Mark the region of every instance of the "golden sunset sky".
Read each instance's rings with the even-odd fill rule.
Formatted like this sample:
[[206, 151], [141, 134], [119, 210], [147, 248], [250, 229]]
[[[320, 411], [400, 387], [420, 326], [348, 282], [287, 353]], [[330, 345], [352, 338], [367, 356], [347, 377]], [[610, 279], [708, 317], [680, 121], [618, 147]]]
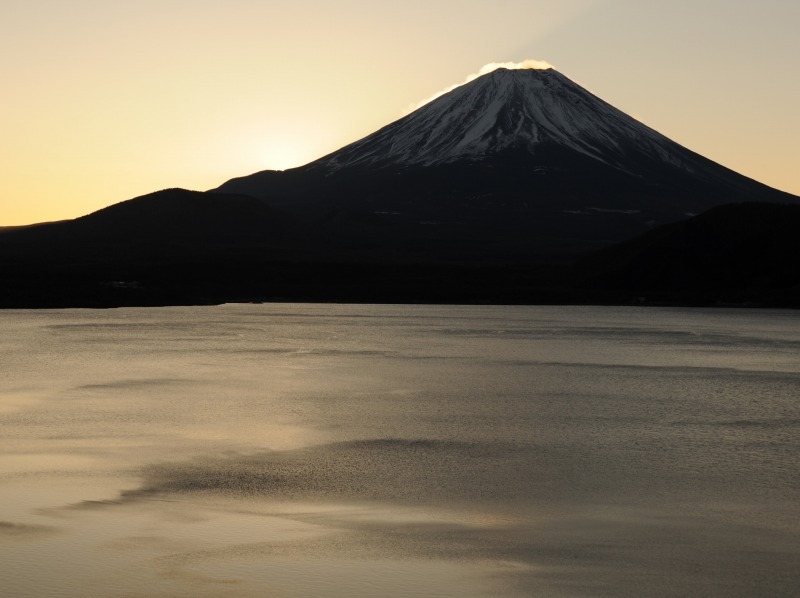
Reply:
[[419, 101], [463, 79], [486, 63], [543, 59], [597, 95], [683, 145], [729, 167], [782, 190], [800, 194], [800, 3], [796, 0], [492, 0], [396, 0], [392, 3], [373, 0], [3, 0], [0, 4], [0, 71], [3, 80], [0, 119], [0, 226], [72, 218], [151, 191], [176, 186], [200, 190], [216, 187], [227, 179], [260, 170], [301, 165], [364, 136], [403, 115]]

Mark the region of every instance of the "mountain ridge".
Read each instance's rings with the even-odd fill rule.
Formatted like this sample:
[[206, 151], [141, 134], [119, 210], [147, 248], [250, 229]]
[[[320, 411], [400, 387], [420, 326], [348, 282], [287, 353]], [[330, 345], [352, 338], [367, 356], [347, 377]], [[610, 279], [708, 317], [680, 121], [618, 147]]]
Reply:
[[[573, 149], [591, 156], [597, 156], [597, 148], [588, 143], [580, 144], [580, 137], [592, 128], [581, 122], [580, 111], [570, 109], [569, 103], [586, 105], [588, 100], [602, 106], [610, 120], [621, 122], [630, 117], [576, 85], [555, 69], [515, 69], [499, 68], [465, 85], [460, 86], [424, 105], [411, 114], [363, 138], [309, 164], [335, 169], [364, 162], [380, 167], [382, 161], [429, 165], [465, 158], [479, 159], [504, 148], [525, 146], [532, 154], [537, 143], [548, 141], [571, 143]], [[363, 152], [363, 148], [382, 142], [389, 137], [391, 154], [397, 154], [401, 149], [401, 156], [370, 159], [370, 152]], [[666, 138], [637, 121], [637, 137], [650, 136], [661, 140]], [[604, 136], [603, 142], [613, 141], [614, 135], [608, 130], [598, 131], [596, 127], [594, 132]], [[562, 97], [562, 102], [552, 102], [553, 97]]]

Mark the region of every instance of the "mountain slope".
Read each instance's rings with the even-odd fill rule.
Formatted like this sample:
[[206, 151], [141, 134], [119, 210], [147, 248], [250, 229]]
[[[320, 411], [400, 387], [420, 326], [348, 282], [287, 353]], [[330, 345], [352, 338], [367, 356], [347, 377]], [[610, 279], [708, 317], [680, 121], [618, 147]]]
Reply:
[[618, 242], [661, 224], [681, 220], [717, 205], [747, 201], [787, 202], [796, 199], [738, 174], [675, 143], [604, 102], [554, 70], [516, 70], [498, 69], [442, 96], [379, 131], [303, 167], [282, 172], [266, 171], [228, 181], [214, 191], [250, 194], [327, 223], [332, 236], [355, 237], [395, 253], [407, 251], [450, 258], [459, 252], [460, 239], [469, 260], [482, 253], [486, 258], [503, 260], [549, 254], [573, 255]]

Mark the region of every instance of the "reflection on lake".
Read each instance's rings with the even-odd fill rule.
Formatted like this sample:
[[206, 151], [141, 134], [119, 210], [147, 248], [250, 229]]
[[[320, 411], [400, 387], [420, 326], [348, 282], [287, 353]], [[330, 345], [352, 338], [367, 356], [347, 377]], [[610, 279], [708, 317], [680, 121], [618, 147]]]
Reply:
[[179, 308], [0, 312], [0, 574], [8, 596], [640, 596], [794, 596], [800, 584], [800, 327], [796, 312], [636, 308], [387, 306], [282, 304]]

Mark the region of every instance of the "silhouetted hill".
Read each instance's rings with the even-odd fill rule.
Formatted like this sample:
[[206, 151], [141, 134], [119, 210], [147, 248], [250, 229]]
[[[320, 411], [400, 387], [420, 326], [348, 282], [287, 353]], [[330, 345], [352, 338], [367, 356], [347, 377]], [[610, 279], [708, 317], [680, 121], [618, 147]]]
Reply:
[[649, 302], [712, 304], [716, 303], [800, 306], [800, 205], [734, 204], [718, 207], [686, 221], [664, 226], [627, 242], [598, 252], [581, 261], [579, 268], [583, 288], [607, 291], [621, 297], [621, 293]]
[[206, 193], [176, 189], [168, 189], [125, 201], [73, 220], [23, 227], [4, 232], [0, 238], [5, 247], [14, 245], [50, 251], [56, 246], [68, 246], [74, 250], [104, 248], [104, 253], [117, 249], [128, 251], [149, 245], [189, 245], [207, 247], [250, 244], [286, 246], [288, 242], [295, 242], [300, 229], [293, 218], [255, 198], [239, 195]]
[[0, 306], [96, 306], [181, 303], [214, 303], [227, 298], [239, 297], [236, 289], [250, 284], [264, 275], [260, 264], [285, 260], [319, 259], [320, 250], [307, 225], [253, 197], [169, 189], [116, 204], [75, 220], [16, 228], [0, 232]]

